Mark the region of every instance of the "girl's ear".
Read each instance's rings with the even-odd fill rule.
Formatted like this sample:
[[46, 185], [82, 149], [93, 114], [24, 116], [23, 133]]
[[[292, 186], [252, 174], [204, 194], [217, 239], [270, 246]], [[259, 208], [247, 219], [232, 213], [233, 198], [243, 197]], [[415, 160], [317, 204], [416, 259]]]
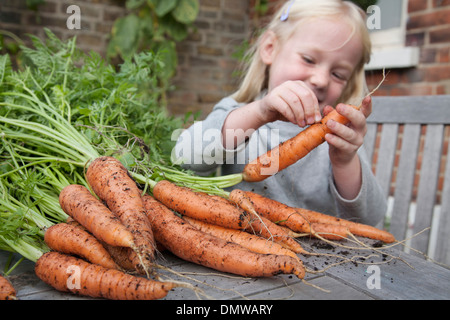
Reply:
[[272, 31], [266, 31], [264, 35], [263, 36], [260, 47], [260, 57], [264, 64], [269, 65], [271, 65], [274, 59], [275, 55], [277, 42], [277, 38], [274, 32]]

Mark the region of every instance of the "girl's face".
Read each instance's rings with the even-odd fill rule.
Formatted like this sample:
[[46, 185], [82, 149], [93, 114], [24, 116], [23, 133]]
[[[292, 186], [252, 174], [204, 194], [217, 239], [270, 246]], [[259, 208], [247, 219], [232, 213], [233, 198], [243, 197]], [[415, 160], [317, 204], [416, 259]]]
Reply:
[[316, 94], [321, 110], [327, 105], [334, 106], [344, 89], [362, 57], [363, 48], [360, 38], [357, 34], [352, 35], [352, 30], [349, 25], [337, 20], [318, 18], [309, 22], [300, 24], [292, 36], [282, 44], [273, 33], [266, 36], [261, 53], [261, 57], [266, 65], [270, 65], [269, 86], [269, 91], [287, 81], [302, 81]]

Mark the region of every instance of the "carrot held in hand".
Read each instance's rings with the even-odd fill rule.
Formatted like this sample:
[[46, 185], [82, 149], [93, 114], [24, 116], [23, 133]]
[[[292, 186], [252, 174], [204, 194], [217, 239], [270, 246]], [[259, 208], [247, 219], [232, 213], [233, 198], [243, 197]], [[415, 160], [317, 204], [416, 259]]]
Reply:
[[178, 285], [170, 282], [161, 282], [130, 275], [114, 269], [108, 269], [99, 265], [89, 263], [83, 260], [67, 255], [56, 252], [48, 252], [41, 256], [36, 263], [35, 268], [36, 275], [43, 281], [54, 288], [59, 291], [72, 293], [95, 298], [103, 298], [115, 300], [152, 300], [164, 298], [169, 292]]
[[303, 278], [305, 274], [305, 270], [302, 264], [297, 260], [289, 256], [268, 254], [261, 254], [253, 252], [235, 243], [229, 242], [203, 232], [197, 229], [176, 215], [169, 209], [161, 203], [150, 196], [146, 195], [143, 197], [149, 218], [151, 220], [156, 240], [174, 254], [182, 259], [220, 271], [248, 277], [270, 277], [279, 274], [295, 274], [298, 278]]
[[52, 250], [63, 253], [76, 255], [80, 257], [84, 258], [92, 263], [104, 266], [104, 267], [112, 269], [119, 269], [119, 268], [110, 255], [99, 241], [99, 240], [83, 229], [72, 224], [59, 223], [46, 230], [44, 237], [44, 241]]
[[12, 284], [4, 277], [0, 275], [0, 301], [9, 300], [16, 300], [16, 291]]
[[[326, 134], [331, 132], [327, 125], [328, 120], [333, 120], [342, 124], [346, 124], [350, 121], [335, 110], [333, 110], [318, 123], [312, 125], [301, 132], [296, 136], [282, 143], [273, 149], [253, 160], [244, 167], [243, 176], [243, 180], [249, 182], [257, 182], [262, 181], [293, 164], [304, 157], [315, 148], [324, 143]], [[352, 106], [356, 109], [360, 108]]]
[[146, 271], [151, 270], [156, 256], [156, 246], [150, 223], [147, 218], [143, 203], [141, 196], [142, 191], [138, 187], [136, 183], [129, 174], [127, 170], [120, 161], [112, 157], [101, 157], [94, 160], [90, 165], [86, 173], [86, 177], [89, 184], [97, 196], [105, 202], [107, 206], [120, 220], [133, 235], [134, 243], [143, 266]]

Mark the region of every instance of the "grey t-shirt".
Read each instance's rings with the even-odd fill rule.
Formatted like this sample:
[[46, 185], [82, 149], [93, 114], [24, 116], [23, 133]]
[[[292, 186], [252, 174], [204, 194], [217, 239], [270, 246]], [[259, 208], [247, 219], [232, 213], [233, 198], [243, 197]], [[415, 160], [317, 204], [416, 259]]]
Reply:
[[[373, 176], [367, 156], [362, 147], [358, 152], [362, 167], [362, 187], [358, 196], [352, 200], [346, 200], [340, 196], [333, 181], [327, 143], [324, 143], [312, 151], [305, 157], [294, 164], [261, 182], [243, 182], [233, 187], [243, 190], [249, 190], [291, 206], [303, 208], [371, 225], [379, 225], [386, 211], [386, 200], [380, 187]], [[239, 146], [234, 150], [227, 150], [223, 148], [221, 132], [225, 120], [229, 113], [240, 106], [233, 98], [227, 97], [220, 101], [204, 121], [197, 122], [182, 133], [177, 142], [175, 150], [175, 156], [183, 161], [185, 167], [202, 175], [209, 174], [220, 167], [221, 174], [225, 175], [242, 172], [245, 164], [274, 147], [298, 134], [303, 129], [291, 123], [280, 121], [266, 124], [253, 133], [248, 141]]]

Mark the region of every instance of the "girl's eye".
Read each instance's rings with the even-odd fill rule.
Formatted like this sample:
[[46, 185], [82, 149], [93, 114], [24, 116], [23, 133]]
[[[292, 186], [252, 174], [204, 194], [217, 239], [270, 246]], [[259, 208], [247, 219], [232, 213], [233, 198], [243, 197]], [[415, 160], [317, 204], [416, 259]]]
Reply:
[[337, 78], [338, 80], [342, 81], [346, 81], [348, 80], [346, 75], [339, 73], [335, 72], [334, 74], [333, 72], [333, 76]]
[[306, 63], [310, 64], [314, 64], [314, 61], [311, 57], [307, 56], [302, 56], [302, 58]]

